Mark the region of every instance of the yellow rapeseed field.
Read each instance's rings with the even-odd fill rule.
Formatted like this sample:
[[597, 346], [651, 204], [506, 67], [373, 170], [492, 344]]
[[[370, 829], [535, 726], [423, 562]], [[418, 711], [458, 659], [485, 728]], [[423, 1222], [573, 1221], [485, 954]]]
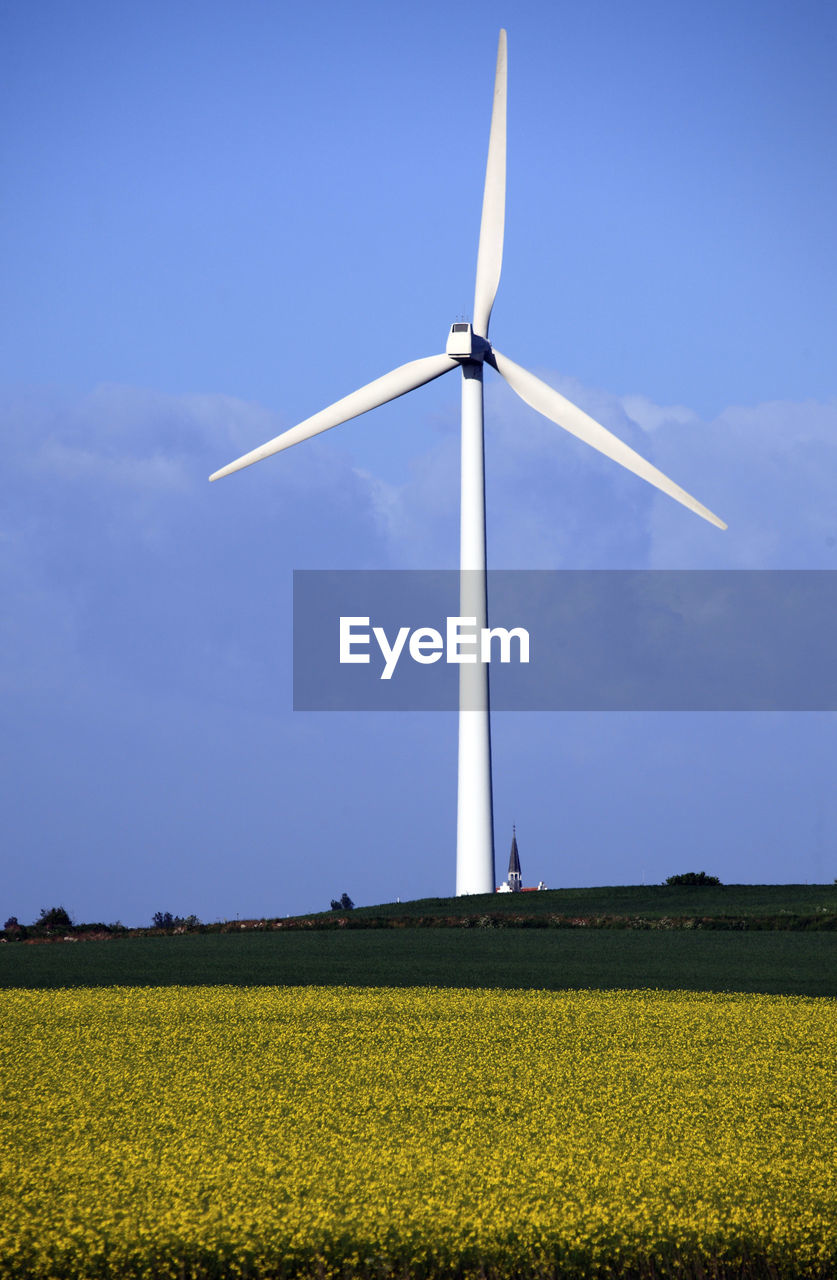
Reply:
[[342, 1276], [704, 1274], [831, 1276], [837, 1263], [837, 1007], [833, 1000], [672, 992], [559, 992], [414, 989], [173, 987], [17, 991], [0, 993], [0, 1276], [13, 1277]]

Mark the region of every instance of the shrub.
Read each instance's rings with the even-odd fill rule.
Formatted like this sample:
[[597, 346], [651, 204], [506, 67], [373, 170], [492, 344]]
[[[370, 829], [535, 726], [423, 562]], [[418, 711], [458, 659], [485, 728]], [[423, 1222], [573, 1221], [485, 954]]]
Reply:
[[680, 885], [720, 885], [721, 882], [718, 877], [708, 875], [703, 871], [699, 872], [691, 872], [678, 875], [674, 875], [667, 878], [664, 883], [669, 886]]
[[350, 910], [354, 908], [354, 903], [347, 893], [343, 892], [340, 899], [332, 899], [330, 905], [332, 911]]

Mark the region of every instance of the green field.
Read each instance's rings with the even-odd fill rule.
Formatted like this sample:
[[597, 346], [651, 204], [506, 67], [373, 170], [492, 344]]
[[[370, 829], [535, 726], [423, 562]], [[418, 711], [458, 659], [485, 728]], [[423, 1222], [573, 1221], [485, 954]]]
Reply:
[[355, 908], [354, 916], [363, 918], [463, 917], [486, 914], [541, 916], [639, 916], [650, 919], [666, 917], [733, 917], [808, 916], [820, 913], [837, 915], [837, 884], [747, 885], [699, 886], [635, 885], [556, 889], [522, 894], [477, 895], [457, 898], [435, 898]]
[[582, 989], [647, 988], [837, 996], [837, 932], [746, 931], [475, 928], [422, 928], [249, 931], [37, 944], [13, 943], [0, 947], [0, 987], [231, 985], [319, 985]]

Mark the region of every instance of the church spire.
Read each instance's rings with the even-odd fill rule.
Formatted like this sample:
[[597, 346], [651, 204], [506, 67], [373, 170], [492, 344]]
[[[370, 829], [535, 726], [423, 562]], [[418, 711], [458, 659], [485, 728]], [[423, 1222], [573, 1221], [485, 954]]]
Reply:
[[510, 854], [508, 872], [508, 884], [511, 891], [518, 892], [522, 889], [522, 880], [518, 848], [516, 838], [516, 826], [513, 825], [513, 835]]

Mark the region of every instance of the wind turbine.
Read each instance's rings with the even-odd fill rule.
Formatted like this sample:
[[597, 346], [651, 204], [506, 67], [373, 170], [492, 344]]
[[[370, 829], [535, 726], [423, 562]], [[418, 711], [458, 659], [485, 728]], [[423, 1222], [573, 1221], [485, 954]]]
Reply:
[[[726, 524], [634, 450], [551, 387], [501, 353], [488, 341], [489, 321], [500, 278], [504, 232], [506, 153], [507, 46], [505, 29], [500, 31], [478, 254], [473, 322], [452, 324], [444, 353], [414, 360], [387, 373], [212, 474], [213, 481], [270, 456], [399, 397], [458, 367], [462, 372], [461, 396], [460, 615], [475, 620], [477, 630], [487, 625], [483, 402], [483, 364], [490, 364], [525, 402], [556, 424], [723, 530]], [[481, 662], [460, 665], [456, 894], [493, 893], [495, 886], [489, 706], [488, 665]]]

